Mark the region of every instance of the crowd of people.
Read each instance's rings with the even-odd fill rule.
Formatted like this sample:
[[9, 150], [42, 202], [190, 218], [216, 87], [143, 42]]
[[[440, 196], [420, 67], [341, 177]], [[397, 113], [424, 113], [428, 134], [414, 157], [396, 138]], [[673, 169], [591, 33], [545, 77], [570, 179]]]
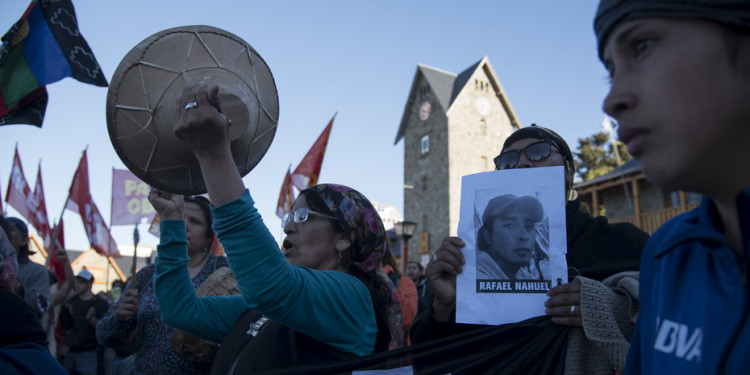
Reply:
[[[45, 268], [29, 260], [28, 228], [21, 219], [0, 217], [0, 296], [3, 323], [0, 336], [0, 373], [121, 374], [350, 373], [355, 369], [390, 370], [408, 366], [418, 374], [537, 373], [553, 374], [744, 373], [745, 356], [750, 350], [748, 279], [750, 234], [750, 161], [743, 147], [750, 134], [750, 0], [601, 0], [594, 22], [599, 56], [610, 74], [611, 87], [602, 106], [618, 122], [617, 133], [655, 186], [699, 192], [705, 196], [699, 207], [667, 222], [651, 236], [629, 223], [612, 223], [583, 211], [573, 185], [575, 162], [568, 144], [553, 130], [535, 125], [518, 129], [505, 140], [495, 162], [497, 170], [546, 167], [563, 167], [568, 277], [547, 291], [543, 315], [513, 323], [494, 326], [456, 323], [457, 278], [464, 270], [466, 240], [455, 236], [444, 238], [426, 263], [408, 262], [401, 276], [377, 211], [362, 192], [341, 184], [318, 184], [303, 190], [281, 222], [285, 236], [281, 251], [262, 218], [232, 159], [228, 121], [222, 110], [217, 86], [203, 83], [187, 85], [177, 100], [178, 113], [174, 133], [198, 160], [211, 201], [152, 189], [148, 198], [161, 218], [156, 263], [140, 270], [127, 284], [113, 286], [109, 298], [92, 293], [93, 274], [85, 268], [74, 275], [65, 250], [55, 253], [65, 266], [65, 282], [55, 282]], [[505, 194], [489, 200], [477, 225], [476, 273], [480, 279], [547, 280], [550, 260], [538, 243], [535, 228], [544, 211], [536, 197]], [[175, 329], [219, 345], [208, 361], [196, 361], [175, 352]], [[230, 268], [241, 294], [199, 297], [195, 292], [220, 268]], [[222, 244], [227, 257], [210, 254], [214, 235]]]

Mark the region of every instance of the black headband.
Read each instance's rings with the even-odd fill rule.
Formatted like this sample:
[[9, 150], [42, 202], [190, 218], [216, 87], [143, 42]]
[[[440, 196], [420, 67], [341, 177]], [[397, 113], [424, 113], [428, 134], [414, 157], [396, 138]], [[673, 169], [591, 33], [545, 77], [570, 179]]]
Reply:
[[599, 4], [594, 22], [594, 29], [597, 39], [599, 58], [602, 59], [604, 45], [613, 28], [621, 22], [632, 19], [648, 17], [664, 17], [697, 18], [709, 20], [728, 25], [744, 28], [750, 28], [750, 0], [602, 0]]

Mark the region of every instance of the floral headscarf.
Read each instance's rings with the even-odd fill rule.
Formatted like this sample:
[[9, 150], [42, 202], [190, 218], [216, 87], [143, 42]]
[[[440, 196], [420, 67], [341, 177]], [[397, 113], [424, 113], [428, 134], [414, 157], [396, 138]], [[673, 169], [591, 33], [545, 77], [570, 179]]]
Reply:
[[384, 244], [386, 240], [385, 229], [377, 211], [369, 200], [359, 192], [346, 186], [333, 184], [319, 184], [303, 190], [300, 194], [323, 203], [327, 209], [325, 213], [337, 218], [336, 223], [348, 236], [351, 242], [351, 252], [352, 266], [358, 268], [363, 272], [375, 271], [380, 265], [384, 252]]

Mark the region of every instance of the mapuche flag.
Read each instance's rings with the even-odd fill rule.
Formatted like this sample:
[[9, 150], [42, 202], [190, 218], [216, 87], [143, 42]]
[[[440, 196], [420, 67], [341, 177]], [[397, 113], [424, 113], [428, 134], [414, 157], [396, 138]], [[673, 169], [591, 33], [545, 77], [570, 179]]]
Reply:
[[17, 124], [31, 124], [41, 128], [48, 97], [45, 86], [67, 77], [72, 77], [82, 82], [104, 87], [108, 85], [105, 77], [90, 48], [78, 29], [78, 24], [71, 0], [47, 1], [34, 0], [29, 6], [23, 15], [2, 38], [0, 49], [0, 125]]
[[317, 183], [329, 137], [335, 116], [335, 114], [324, 130], [292, 174], [291, 177], [292, 184], [300, 190], [303, 190]]

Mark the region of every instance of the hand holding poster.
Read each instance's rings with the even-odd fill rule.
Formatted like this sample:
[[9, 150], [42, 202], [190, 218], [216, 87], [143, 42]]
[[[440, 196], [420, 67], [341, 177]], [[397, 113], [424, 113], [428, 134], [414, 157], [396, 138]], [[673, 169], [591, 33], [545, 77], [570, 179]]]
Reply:
[[464, 176], [462, 180], [461, 202], [458, 235], [466, 244], [462, 249], [466, 264], [457, 278], [456, 323], [501, 324], [516, 322], [545, 314], [546, 291], [567, 280], [564, 174], [563, 167], [533, 168], [511, 169]]

